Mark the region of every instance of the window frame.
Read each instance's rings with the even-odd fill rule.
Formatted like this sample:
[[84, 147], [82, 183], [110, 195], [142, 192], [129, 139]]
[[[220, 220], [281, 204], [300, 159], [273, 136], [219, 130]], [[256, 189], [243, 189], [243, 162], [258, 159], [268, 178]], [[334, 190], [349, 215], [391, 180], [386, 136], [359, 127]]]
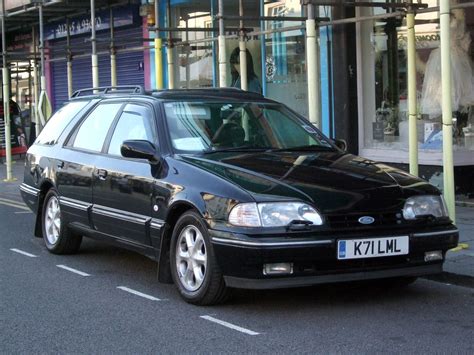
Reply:
[[[124, 107], [129, 101], [117, 100], [101, 100], [79, 120], [71, 131], [65, 142], [63, 147], [66, 148], [77, 151], [96, 154], [103, 154], [104, 145], [107, 141], [108, 136], [110, 132], [111, 127], [113, 127], [115, 122], [120, 115]], [[120, 103], [121, 105], [113, 119], [106, 134], [100, 151], [77, 147], [73, 145], [77, 136], [77, 135], [83, 124], [90, 116], [100, 105], [116, 104]]]
[[152, 128], [152, 132], [153, 141], [150, 142], [159, 150], [159, 139], [157, 129], [156, 118], [156, 114], [154, 108], [152, 104], [140, 101], [129, 100], [120, 108], [118, 115], [114, 119], [105, 138], [101, 153], [110, 157], [118, 159], [132, 160], [137, 161], [142, 161], [142, 159], [132, 158], [123, 157], [122, 155], [118, 155], [112, 154], [108, 152], [113, 135], [121, 117], [124, 112], [127, 105], [131, 105], [140, 106], [149, 109], [150, 113], [151, 113], [150, 122]]

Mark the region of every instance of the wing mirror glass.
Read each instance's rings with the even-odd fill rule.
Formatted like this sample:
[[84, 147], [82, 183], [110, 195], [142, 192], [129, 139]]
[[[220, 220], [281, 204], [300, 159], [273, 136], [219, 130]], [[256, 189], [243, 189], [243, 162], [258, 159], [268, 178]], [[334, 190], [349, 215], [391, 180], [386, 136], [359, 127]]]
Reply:
[[156, 147], [150, 142], [146, 140], [127, 140], [122, 143], [121, 148], [121, 153], [123, 157], [141, 159], [145, 159], [154, 164], [160, 164], [160, 158], [157, 151]]

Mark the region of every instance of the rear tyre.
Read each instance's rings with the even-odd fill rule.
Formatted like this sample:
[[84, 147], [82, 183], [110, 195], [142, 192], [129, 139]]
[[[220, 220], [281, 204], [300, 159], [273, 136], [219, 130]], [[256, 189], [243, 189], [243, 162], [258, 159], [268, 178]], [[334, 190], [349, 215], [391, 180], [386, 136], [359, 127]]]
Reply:
[[199, 305], [211, 305], [221, 303], [227, 298], [228, 290], [226, 286], [221, 272], [217, 264], [206, 226], [199, 214], [193, 211], [189, 211], [182, 215], [177, 222], [174, 228], [170, 245], [170, 262], [172, 278], [182, 298], [189, 303]]
[[71, 254], [75, 253], [79, 250], [82, 240], [82, 236], [73, 233], [67, 228], [63, 222], [62, 214], [59, 201], [59, 196], [56, 189], [52, 188], [47, 192], [43, 205], [42, 216], [42, 227], [43, 237], [46, 247], [51, 253], [58, 254]]

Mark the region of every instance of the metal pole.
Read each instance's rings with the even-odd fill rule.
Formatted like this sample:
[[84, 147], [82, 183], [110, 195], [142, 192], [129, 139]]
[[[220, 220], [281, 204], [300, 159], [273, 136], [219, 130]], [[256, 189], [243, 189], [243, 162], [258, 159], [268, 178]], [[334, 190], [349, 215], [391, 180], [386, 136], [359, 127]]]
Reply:
[[70, 22], [69, 18], [67, 18], [66, 23], [67, 31], [66, 36], [67, 34], [67, 77], [68, 91], [68, 95], [69, 99], [72, 96], [73, 92], [73, 84], [72, 63], [72, 57], [70, 41]]
[[98, 60], [96, 44], [96, 31], [95, 8], [95, 0], [91, 0], [90, 2], [91, 12], [91, 33], [92, 53], [91, 57], [92, 63], [92, 73], [93, 87], [95, 88], [99, 87], [99, 75]]
[[[191, 48], [188, 44], [185, 48], [186, 54], [185, 53], [186, 63], [185, 72], [186, 86], [187, 90], [189, 88], [190, 80], [190, 67], [189, 63], [190, 53]], [[187, 42], [189, 39], [189, 33], [187, 30], [185, 33], [185, 41]], [[186, 30], [188, 27], [188, 18], [186, 18], [185, 22]]]
[[[217, 71], [216, 62], [217, 52], [215, 40], [211, 42], [212, 50], [212, 73], [213, 87], [217, 87], [217, 80], [218, 82], [217, 75]], [[211, 9], [212, 27], [215, 28], [215, 0], [211, 0]], [[212, 32], [212, 36], [215, 36], [215, 32]]]
[[[163, 74], [162, 51], [162, 41], [158, 30], [155, 30], [154, 46], [155, 70], [155, 81], [156, 89], [163, 89]], [[159, 0], [155, 0], [155, 27], [158, 28], [159, 26]]]
[[[265, 21], [261, 20], [263, 21], [260, 21], [260, 31], [263, 33], [260, 35], [261, 59], [261, 68], [262, 82], [261, 80], [262, 86], [262, 93], [265, 97], [267, 93], [266, 69], [266, 36], [263, 32], [265, 29]], [[264, 16], [264, 7], [265, 5], [264, 0], [260, 0], [260, 16]]]
[[38, 105], [38, 116], [40, 120], [40, 128], [42, 129], [46, 123], [46, 120], [50, 117], [46, 117], [43, 111], [43, 102], [46, 106], [47, 104], [46, 80], [45, 75], [45, 60], [44, 39], [44, 35], [43, 6], [41, 2], [39, 5], [39, 31], [40, 35], [39, 39], [40, 57], [41, 62], [40, 73], [41, 77], [40, 82], [40, 89], [41, 91], [39, 96]]
[[411, 174], [418, 175], [418, 150], [417, 127], [417, 92], [416, 85], [417, 87], [416, 72], [416, 49], [415, 26], [415, 13], [413, 8], [409, 6], [406, 17], [407, 25], [407, 62], [408, 100], [409, 130], [409, 170]]
[[218, 0], [218, 13], [219, 19], [218, 23], [219, 29], [218, 43], [219, 51], [219, 87], [227, 87], [227, 70], [226, 66], [227, 64], [225, 38], [224, 21], [222, 17], [224, 15], [224, 11], [223, 0]]
[[[245, 37], [244, 24], [243, 20], [240, 20], [240, 32], [239, 49], [240, 75], [241, 89], [247, 91], [248, 89], [247, 61]], [[243, 4], [243, 0], [239, 0], [239, 15], [242, 16], [244, 15]]]
[[113, 10], [114, 9], [110, 8], [110, 54], [111, 76], [111, 86], [116, 88], [117, 84], [117, 74], [116, 57], [116, 53], [114, 39], [114, 19]]
[[18, 105], [20, 105], [21, 101], [21, 99], [19, 89], [19, 63], [20, 62], [16, 61], [16, 74], [15, 91], [15, 100]]
[[[172, 36], [171, 32], [168, 32], [168, 40], [167, 55], [168, 77], [168, 89], [174, 89], [175, 87], [174, 63], [173, 46]], [[167, 19], [168, 23], [167, 26], [171, 28], [171, 7], [170, 0], [168, 0], [167, 5]]]
[[33, 54], [34, 54], [33, 65], [33, 116], [35, 124], [35, 131], [37, 137], [40, 132], [41, 128], [38, 115], [38, 85], [37, 50], [37, 36], [34, 25], [32, 30]]
[[443, 132], [443, 155], [444, 177], [444, 188], [443, 190], [449, 213], [450, 218], [455, 222], [456, 221], [455, 206], [454, 174], [453, 159], [453, 132], [452, 109], [451, 82], [450, 41], [450, 9], [449, 0], [440, 0], [440, 41], [441, 59], [442, 97], [442, 110]]
[[7, 175], [5, 181], [14, 181], [12, 174], [12, 166], [11, 143], [11, 133], [9, 95], [10, 88], [9, 87], [9, 74], [7, 66], [6, 38], [5, 33], [5, 0], [2, 0], [2, 16], [1, 20], [2, 32], [2, 49], [3, 65], [2, 69], [3, 91], [3, 107], [4, 115], [5, 137], [6, 166], [6, 171]]
[[320, 82], [318, 61], [319, 55], [319, 49], [317, 41], [317, 34], [315, 16], [315, 9], [313, 4], [307, 4], [307, 12], [308, 18], [306, 21], [306, 49], [308, 85], [308, 98], [309, 120], [319, 128], [321, 128], [320, 105], [321, 105], [320, 90]]

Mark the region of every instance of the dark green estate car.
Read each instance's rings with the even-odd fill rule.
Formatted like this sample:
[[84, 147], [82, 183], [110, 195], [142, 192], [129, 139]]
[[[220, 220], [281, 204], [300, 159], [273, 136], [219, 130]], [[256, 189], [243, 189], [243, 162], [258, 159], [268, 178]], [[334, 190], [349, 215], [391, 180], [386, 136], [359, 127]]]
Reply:
[[36, 215], [35, 235], [44, 238], [46, 247], [53, 253], [72, 253], [78, 251], [83, 236], [108, 240], [157, 260], [160, 282], [174, 282], [184, 300], [197, 304], [211, 304], [223, 301], [230, 288], [262, 289], [298, 286], [354, 280], [389, 278], [395, 283], [410, 283], [418, 276], [441, 272], [446, 251], [457, 245], [458, 231], [448, 217], [444, 201], [438, 190], [425, 181], [397, 169], [344, 152], [306, 120], [285, 106], [260, 95], [231, 89], [176, 90], [148, 92], [139, 87], [81, 90], [52, 117], [27, 154], [24, 182], [21, 186], [23, 199]]

